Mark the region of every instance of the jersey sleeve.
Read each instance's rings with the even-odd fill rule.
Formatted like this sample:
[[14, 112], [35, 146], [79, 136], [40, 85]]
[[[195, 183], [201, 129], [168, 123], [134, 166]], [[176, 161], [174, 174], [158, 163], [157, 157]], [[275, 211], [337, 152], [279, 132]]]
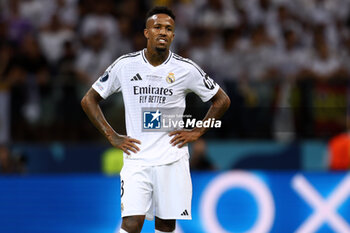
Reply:
[[112, 65], [107, 68], [103, 75], [98, 78], [92, 86], [93, 89], [99, 93], [101, 97], [105, 99], [114, 93], [121, 91], [121, 84], [117, 74], [117, 66]]
[[190, 73], [188, 81], [188, 89], [192, 92], [193, 92], [199, 96], [203, 102], [206, 102], [210, 100], [218, 91], [220, 87], [216, 82], [212, 79], [198, 66], [194, 63], [192, 63], [193, 65], [191, 66]]

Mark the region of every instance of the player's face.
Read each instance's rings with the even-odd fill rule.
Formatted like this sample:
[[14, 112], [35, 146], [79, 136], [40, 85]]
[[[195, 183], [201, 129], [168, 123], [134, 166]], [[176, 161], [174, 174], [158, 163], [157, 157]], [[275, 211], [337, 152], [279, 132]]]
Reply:
[[169, 16], [165, 14], [156, 14], [149, 18], [146, 23], [146, 29], [144, 30], [144, 34], [147, 39], [147, 47], [158, 51], [164, 51], [168, 50], [173, 40], [175, 33], [174, 35], [175, 24], [174, 20]]

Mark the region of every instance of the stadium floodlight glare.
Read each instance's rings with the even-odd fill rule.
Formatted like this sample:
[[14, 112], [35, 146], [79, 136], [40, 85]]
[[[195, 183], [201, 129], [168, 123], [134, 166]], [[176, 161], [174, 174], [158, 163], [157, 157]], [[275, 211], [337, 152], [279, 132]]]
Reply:
[[350, 175], [347, 175], [342, 181], [334, 190], [326, 200], [322, 197], [303, 175], [296, 175], [292, 181], [292, 186], [307, 203], [314, 208], [313, 214], [307, 218], [305, 222], [295, 231], [298, 233], [302, 233], [315, 232], [322, 226], [324, 222], [327, 222], [331, 228], [337, 232], [350, 232], [350, 226], [343, 217], [339, 215], [336, 209], [343, 203], [346, 201], [349, 196], [350, 192]]
[[275, 218], [275, 207], [272, 195], [265, 183], [252, 173], [241, 171], [234, 171], [225, 173], [219, 176], [212, 181], [204, 192], [203, 197], [200, 204], [202, 221], [205, 227], [208, 232], [223, 233], [228, 233], [220, 224], [217, 218], [216, 209], [218, 201], [224, 192], [233, 188], [238, 188], [246, 190], [253, 196], [257, 203], [258, 214], [256, 222], [253, 225], [247, 232], [252, 233], [263, 233], [270, 232]]

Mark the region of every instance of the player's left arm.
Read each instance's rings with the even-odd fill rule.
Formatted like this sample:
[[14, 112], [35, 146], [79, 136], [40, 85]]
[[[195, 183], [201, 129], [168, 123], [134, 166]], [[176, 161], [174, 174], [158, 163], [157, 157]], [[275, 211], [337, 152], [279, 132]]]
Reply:
[[[226, 93], [220, 88], [214, 96], [210, 99], [212, 103], [206, 115], [203, 120], [204, 121], [210, 119], [217, 119], [221, 118], [224, 113], [226, 112], [230, 105], [230, 100]], [[185, 129], [173, 131], [169, 133], [169, 136], [175, 136], [171, 139], [170, 143], [174, 146], [178, 146], [178, 148], [184, 147], [183, 146], [187, 143], [192, 142], [196, 140], [204, 134], [209, 128], [204, 128], [206, 127], [197, 128], [197, 127], [190, 130]]]

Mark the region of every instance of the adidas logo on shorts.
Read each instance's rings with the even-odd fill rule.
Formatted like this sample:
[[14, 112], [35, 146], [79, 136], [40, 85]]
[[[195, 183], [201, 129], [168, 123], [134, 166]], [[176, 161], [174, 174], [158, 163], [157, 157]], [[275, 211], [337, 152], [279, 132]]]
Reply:
[[130, 81], [138, 81], [143, 79], [141, 77], [138, 72]]
[[181, 215], [182, 216], [188, 216], [189, 215], [186, 209], [185, 209]]

